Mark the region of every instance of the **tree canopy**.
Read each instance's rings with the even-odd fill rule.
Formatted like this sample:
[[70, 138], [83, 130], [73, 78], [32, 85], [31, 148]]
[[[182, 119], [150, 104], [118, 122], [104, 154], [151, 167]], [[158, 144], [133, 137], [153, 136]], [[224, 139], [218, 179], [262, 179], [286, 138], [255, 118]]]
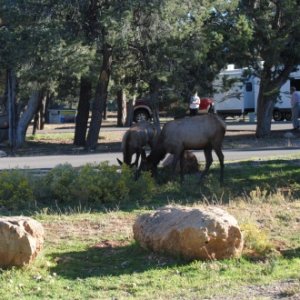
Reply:
[[248, 1], [241, 0], [235, 14], [241, 15], [247, 20], [248, 28], [252, 33], [246, 41], [247, 51], [240, 52], [243, 64], [250, 67], [260, 79], [260, 90], [258, 98], [257, 117], [257, 128], [256, 133], [257, 137], [262, 137], [270, 133], [273, 107], [278, 97], [281, 86], [286, 82], [290, 74], [300, 63], [300, 53], [298, 50], [300, 46], [300, 22], [299, 18], [300, 8], [300, 1], [296, 0], [288, 0], [282, 1], [278, 0], [270, 1], [265, 0], [255, 1]]
[[[187, 100], [192, 89], [196, 87], [201, 95], [211, 95], [213, 78], [229, 63], [234, 63], [251, 69], [261, 80], [257, 117], [257, 137], [263, 137], [269, 133], [272, 115], [272, 110], [280, 88], [287, 79], [290, 73], [300, 63], [300, 55], [298, 51], [300, 41], [299, 0], [274, 1], [260, 0], [245, 1], [241, 0], [224, 1], [218, 0], [189, 1], [185, 0], [134, 0], [130, 1], [114, 0], [88, 0], [72, 1], [44, 0], [40, 1], [2, 0], [0, 8], [0, 66], [1, 78], [8, 72], [12, 72], [16, 79], [15, 96], [16, 131], [22, 136], [17, 137], [19, 147], [24, 142], [26, 130], [44, 93], [49, 92], [54, 97], [78, 100], [82, 75], [90, 82], [93, 89], [91, 96], [92, 120], [87, 139], [90, 148], [96, 147], [103, 113], [108, 95], [123, 89], [131, 97], [135, 94], [150, 94], [155, 106], [161, 89], [171, 91], [172, 98], [183, 103]], [[31, 106], [26, 122], [20, 121]], [[1, 87], [3, 94], [7, 88]], [[23, 129], [17, 130], [22, 125]]]

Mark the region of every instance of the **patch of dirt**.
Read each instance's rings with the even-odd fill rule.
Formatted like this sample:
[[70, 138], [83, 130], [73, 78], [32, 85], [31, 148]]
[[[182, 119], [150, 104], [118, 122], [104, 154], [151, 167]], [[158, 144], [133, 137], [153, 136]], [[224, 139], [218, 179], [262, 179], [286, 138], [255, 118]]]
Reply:
[[59, 244], [63, 241], [73, 239], [79, 239], [83, 241], [87, 241], [91, 242], [102, 243], [102, 239], [105, 241], [110, 240], [112, 236], [119, 235], [126, 236], [131, 239], [132, 233], [132, 227], [134, 216], [130, 216], [130, 215], [122, 217], [118, 216], [118, 217], [108, 214], [107, 214], [104, 219], [92, 221], [87, 219], [76, 220], [72, 221], [68, 220], [57, 220], [54, 222], [48, 222], [43, 224], [49, 241], [51, 241], [51, 244]]
[[269, 300], [273, 299], [290, 300], [300, 300], [300, 281], [296, 279], [289, 279], [287, 280], [279, 281], [275, 283], [268, 285], [254, 285], [240, 288], [242, 289], [239, 292], [233, 296], [226, 296], [226, 295], [216, 298], [212, 298], [215, 300], [239, 300], [258, 299], [262, 299]]
[[98, 243], [93, 246], [92, 247], [92, 248], [101, 249], [103, 248], [110, 249], [122, 247], [129, 244], [128, 242], [124, 241], [105, 240]]

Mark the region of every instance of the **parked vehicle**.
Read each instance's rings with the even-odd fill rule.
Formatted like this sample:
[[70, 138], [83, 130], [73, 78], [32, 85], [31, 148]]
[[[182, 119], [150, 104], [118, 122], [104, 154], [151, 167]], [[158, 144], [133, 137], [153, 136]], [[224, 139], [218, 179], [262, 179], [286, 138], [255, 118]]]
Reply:
[[134, 122], [147, 121], [151, 119], [153, 114], [149, 102], [149, 100], [143, 99], [137, 99], [134, 106], [133, 111], [134, 109], [133, 118]]
[[[149, 103], [149, 100], [143, 99], [137, 99], [134, 106], [134, 111], [133, 118], [134, 122], [139, 122], [145, 120], [151, 120], [153, 113], [151, 107]], [[214, 112], [214, 101], [212, 98], [204, 97], [206, 98], [201, 98], [201, 100], [199, 108], [199, 113], [203, 113]]]
[[[260, 83], [260, 79], [255, 76], [248, 76], [248, 78], [243, 77], [244, 69], [234, 69], [234, 65], [228, 65], [228, 68], [220, 73], [213, 84], [215, 92], [213, 98], [214, 96], [215, 103], [214, 108], [215, 112], [224, 118], [228, 117], [243, 116], [249, 113], [256, 113], [257, 109], [257, 102]], [[290, 79], [281, 87], [280, 94], [275, 104], [273, 111], [273, 119], [276, 121], [291, 120], [290, 89], [291, 85], [296, 86], [297, 90], [300, 90], [300, 72], [298, 71], [290, 74]], [[231, 79], [233, 83], [228, 90], [224, 90], [223, 83], [225, 81], [230, 81]]]

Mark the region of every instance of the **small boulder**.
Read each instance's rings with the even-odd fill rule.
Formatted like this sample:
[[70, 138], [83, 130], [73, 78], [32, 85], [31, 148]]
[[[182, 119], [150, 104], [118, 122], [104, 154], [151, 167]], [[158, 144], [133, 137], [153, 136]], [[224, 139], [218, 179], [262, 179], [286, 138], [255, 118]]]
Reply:
[[141, 215], [135, 222], [133, 226], [134, 239], [139, 242], [142, 247], [157, 252], [167, 253], [173, 255], [179, 255], [189, 260], [197, 259], [206, 260], [231, 258], [240, 256], [243, 248], [243, 238], [235, 218], [231, 215], [222, 209], [217, 207], [194, 207], [172, 206], [166, 206], [152, 213]]
[[43, 227], [40, 223], [33, 219], [28, 217], [0, 217], [0, 267], [5, 268], [16, 266], [20, 267], [30, 263], [37, 255], [42, 248], [44, 239], [44, 231]]

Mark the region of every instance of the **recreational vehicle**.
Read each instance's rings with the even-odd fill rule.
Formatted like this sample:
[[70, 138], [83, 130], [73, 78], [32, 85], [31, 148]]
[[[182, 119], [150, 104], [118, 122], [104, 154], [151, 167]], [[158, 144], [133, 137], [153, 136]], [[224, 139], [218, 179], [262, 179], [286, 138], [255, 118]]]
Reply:
[[[250, 113], [256, 113], [260, 81], [258, 77], [251, 75], [245, 77], [245, 69], [235, 69], [233, 65], [228, 65], [228, 68], [220, 73], [213, 83], [214, 93], [213, 97], [215, 102], [214, 108], [215, 112], [225, 118], [227, 117], [244, 116]], [[276, 121], [291, 120], [290, 89], [291, 86], [295, 86], [300, 91], [300, 71], [295, 72], [291, 73], [289, 78], [285, 84], [281, 88], [279, 96], [275, 104], [273, 112], [273, 119]], [[228, 87], [226, 90], [226, 84]]]

